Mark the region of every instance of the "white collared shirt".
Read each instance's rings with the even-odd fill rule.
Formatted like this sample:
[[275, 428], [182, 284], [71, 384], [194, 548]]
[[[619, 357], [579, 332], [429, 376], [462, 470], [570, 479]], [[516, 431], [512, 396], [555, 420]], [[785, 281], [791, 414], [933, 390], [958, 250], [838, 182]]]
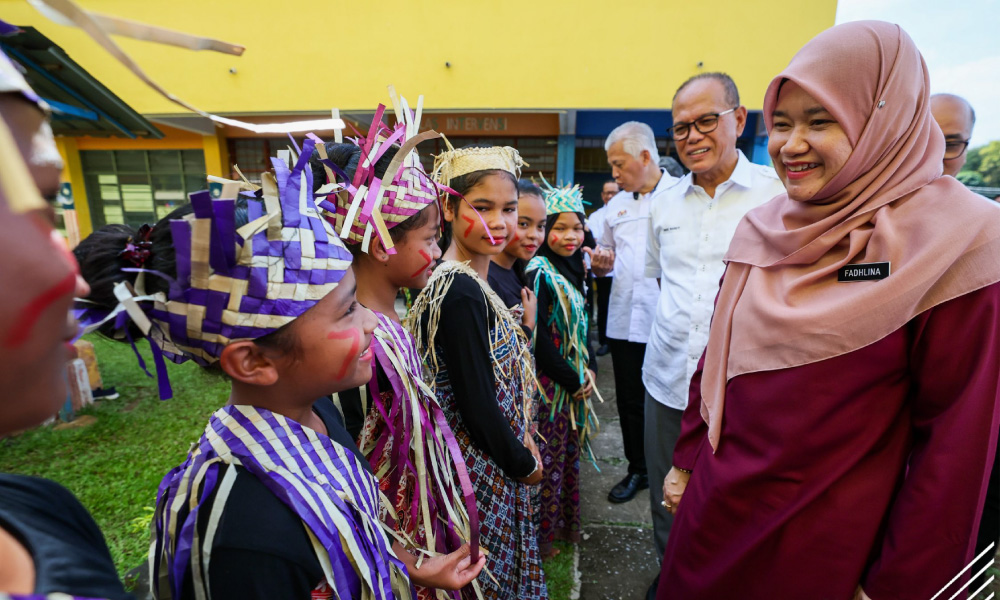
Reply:
[[[606, 228], [607, 209], [607, 205], [605, 205], [591, 213], [587, 219], [587, 225], [591, 232], [595, 241], [599, 243]], [[604, 277], [614, 277], [613, 269]], [[588, 260], [590, 255], [585, 255]], [[589, 260], [588, 261], [589, 268]]]
[[640, 343], [647, 343], [654, 316], [659, 290], [655, 279], [644, 275], [645, 265], [646, 240], [649, 230], [650, 207], [662, 201], [663, 193], [678, 181], [661, 169], [661, 178], [653, 190], [636, 198], [632, 192], [621, 191], [606, 204], [605, 228], [598, 242], [601, 246], [615, 250], [612, 287], [610, 293], [606, 334], [610, 338]]
[[714, 303], [725, 267], [722, 260], [739, 222], [749, 210], [764, 203], [785, 191], [773, 168], [753, 164], [739, 151], [737, 165], [729, 180], [716, 187], [714, 199], [693, 182], [693, 173], [681, 178], [651, 209], [644, 275], [661, 280], [655, 319], [651, 329], [643, 367], [643, 382], [650, 395], [661, 403], [682, 411], [687, 405], [689, 383], [707, 343]]

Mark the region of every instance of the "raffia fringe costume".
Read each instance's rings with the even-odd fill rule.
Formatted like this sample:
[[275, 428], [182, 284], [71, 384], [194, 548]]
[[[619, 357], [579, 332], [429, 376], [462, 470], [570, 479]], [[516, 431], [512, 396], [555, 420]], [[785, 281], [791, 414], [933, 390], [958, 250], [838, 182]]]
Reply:
[[[449, 367], [443, 363], [443, 354], [434, 342], [441, 319], [441, 304], [456, 277], [468, 277], [477, 282], [493, 318], [481, 327], [488, 329], [494, 380], [496, 384], [496, 402], [516, 436], [522, 440], [530, 429], [535, 390], [532, 361], [526, 336], [497, 295], [466, 263], [446, 261], [438, 266], [406, 317], [404, 324], [415, 335], [417, 347], [430, 369], [429, 382], [460, 445], [476, 496], [480, 518], [480, 541], [487, 554], [488, 576], [479, 575], [484, 597], [491, 599], [529, 599], [546, 597], [528, 486], [507, 477], [493, 460], [473, 443], [458, 411], [449, 377]], [[464, 590], [462, 598], [472, 598]], [[421, 323], [426, 317], [426, 330]]]

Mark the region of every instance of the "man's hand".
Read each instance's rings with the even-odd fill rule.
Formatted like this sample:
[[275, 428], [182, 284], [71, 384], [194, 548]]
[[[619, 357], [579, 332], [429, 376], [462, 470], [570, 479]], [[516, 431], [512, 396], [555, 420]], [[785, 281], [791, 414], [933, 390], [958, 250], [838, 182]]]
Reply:
[[613, 270], [615, 254], [613, 249], [599, 247], [595, 250], [587, 247], [581, 249], [591, 257], [591, 269], [596, 277], [603, 277]]
[[396, 553], [406, 565], [412, 582], [425, 587], [449, 590], [458, 590], [471, 582], [480, 572], [485, 564], [485, 555], [481, 553], [476, 563], [472, 563], [470, 556], [470, 547], [467, 543], [457, 550], [447, 555], [439, 555], [425, 559], [419, 568], [416, 567], [416, 559], [403, 549], [402, 553], [407, 557], [400, 556], [398, 549]]
[[677, 509], [685, 490], [691, 475], [672, 467], [665, 478], [663, 484], [663, 496], [666, 510], [671, 514], [676, 514]]

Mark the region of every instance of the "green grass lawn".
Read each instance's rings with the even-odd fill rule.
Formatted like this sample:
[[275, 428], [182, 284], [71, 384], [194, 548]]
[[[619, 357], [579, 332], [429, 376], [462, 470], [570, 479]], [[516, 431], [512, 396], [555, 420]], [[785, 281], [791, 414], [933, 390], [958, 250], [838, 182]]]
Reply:
[[560, 550], [560, 554], [553, 558], [542, 561], [545, 574], [550, 600], [567, 600], [572, 590], [574, 581], [573, 564], [574, 544], [556, 541], [553, 545]]
[[[46, 426], [0, 441], [0, 471], [34, 475], [54, 480], [71, 490], [90, 511], [106, 536], [116, 566], [121, 574], [145, 562], [149, 544], [149, 531], [133, 522], [137, 519], [147, 520], [161, 479], [172, 468], [183, 460], [191, 444], [199, 438], [209, 416], [228, 399], [228, 382], [221, 376], [190, 363], [168, 366], [175, 395], [173, 400], [160, 402], [155, 380], [147, 378], [138, 367], [130, 346], [90, 335], [95, 346], [104, 385], [117, 387], [120, 399], [102, 401], [81, 413], [96, 416], [97, 422], [87, 427], [57, 431]], [[147, 342], [138, 344], [150, 369], [152, 364]]]
[[[148, 521], [160, 480], [172, 468], [183, 461], [191, 444], [199, 438], [211, 413], [226, 402], [229, 392], [228, 381], [217, 373], [205, 370], [190, 362], [182, 365], [168, 364], [175, 399], [163, 402], [159, 400], [155, 380], [147, 378], [137, 366], [135, 356], [129, 346], [92, 335], [87, 338], [94, 343], [104, 384], [116, 387], [121, 396], [115, 400], [105, 400], [81, 412], [96, 417], [97, 422], [87, 427], [57, 431], [49, 427], [42, 427], [11, 438], [0, 439], [0, 471], [40, 476], [59, 482], [73, 492], [93, 515], [105, 535], [120, 575], [145, 563], [149, 545]], [[562, 551], [560, 555], [544, 563], [551, 599], [567, 599], [572, 586], [572, 545], [557, 543]], [[149, 368], [152, 362], [147, 343], [143, 341], [138, 346]]]

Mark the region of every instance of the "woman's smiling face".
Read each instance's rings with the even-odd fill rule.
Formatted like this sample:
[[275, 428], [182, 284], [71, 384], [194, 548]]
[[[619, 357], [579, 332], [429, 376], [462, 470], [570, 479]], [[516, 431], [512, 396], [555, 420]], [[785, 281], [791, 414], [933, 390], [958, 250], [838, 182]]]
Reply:
[[849, 139], [841, 126], [828, 110], [793, 81], [787, 80], [781, 88], [772, 118], [772, 127], [769, 133], [768, 150], [777, 173], [784, 184], [790, 199], [798, 201], [812, 200], [841, 170], [853, 151]]

